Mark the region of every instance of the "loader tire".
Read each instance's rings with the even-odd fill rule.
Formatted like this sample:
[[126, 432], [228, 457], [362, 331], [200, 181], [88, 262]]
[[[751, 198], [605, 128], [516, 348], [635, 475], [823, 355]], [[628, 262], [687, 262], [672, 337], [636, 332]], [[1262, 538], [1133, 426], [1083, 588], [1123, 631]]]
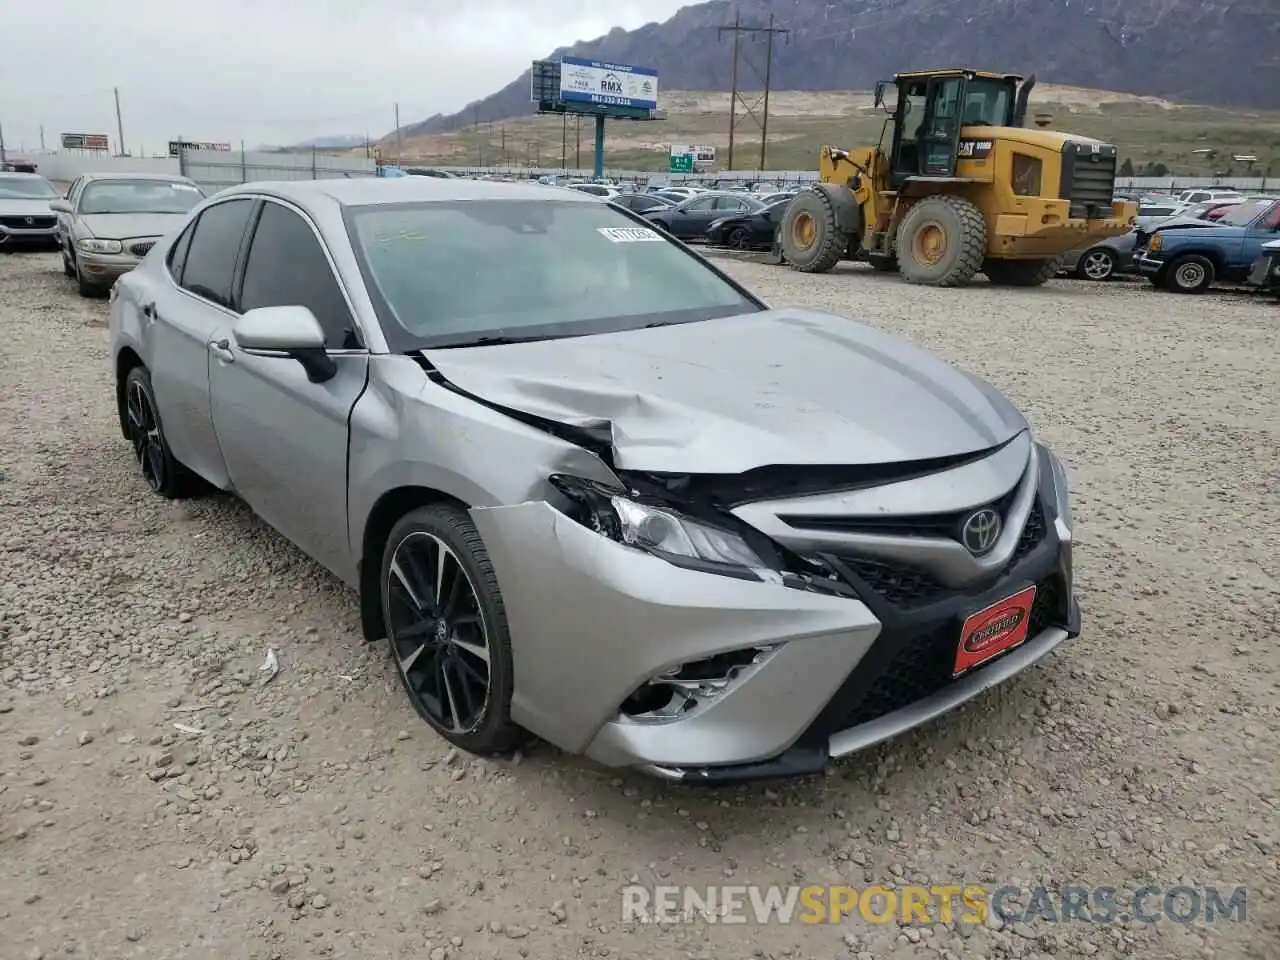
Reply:
[[821, 273], [830, 271], [845, 256], [851, 239], [838, 228], [835, 209], [826, 195], [817, 190], [808, 189], [800, 192], [790, 203], [784, 215], [781, 227], [782, 256], [794, 269], [807, 273]]
[[982, 268], [987, 246], [986, 224], [978, 207], [967, 199], [956, 196], [935, 196], [920, 201], [912, 206], [903, 218], [895, 237], [895, 246], [901, 275], [910, 283], [942, 287], [962, 286], [969, 283]]
[[986, 261], [982, 271], [993, 285], [1025, 287], [1040, 286], [1057, 275], [1061, 271], [1063, 258], [1054, 257], [1047, 259], [1023, 260], [993, 259]]

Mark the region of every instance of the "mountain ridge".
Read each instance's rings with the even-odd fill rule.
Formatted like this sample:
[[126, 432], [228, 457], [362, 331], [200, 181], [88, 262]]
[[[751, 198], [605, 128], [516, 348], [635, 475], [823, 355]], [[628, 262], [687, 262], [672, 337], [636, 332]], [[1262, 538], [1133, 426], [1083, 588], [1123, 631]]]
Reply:
[[[671, 18], [628, 31], [616, 27], [603, 36], [554, 50], [549, 57], [582, 56], [657, 68], [661, 89], [729, 90], [732, 58], [730, 42], [717, 30], [739, 16], [744, 25], [765, 25], [772, 14], [775, 24], [791, 32], [773, 48], [772, 89], [825, 91], [865, 89], [899, 71], [946, 66], [962, 66], [1037, 75], [1043, 81], [1214, 106], [1269, 109], [1280, 108], [1280, 19], [1271, 0], [738, 0], [711, 0], [682, 8]], [[401, 128], [405, 137], [459, 130], [471, 124], [531, 114], [528, 70], [505, 87], [451, 115], [438, 114]], [[764, 43], [744, 40], [739, 69], [740, 90], [760, 89]]]

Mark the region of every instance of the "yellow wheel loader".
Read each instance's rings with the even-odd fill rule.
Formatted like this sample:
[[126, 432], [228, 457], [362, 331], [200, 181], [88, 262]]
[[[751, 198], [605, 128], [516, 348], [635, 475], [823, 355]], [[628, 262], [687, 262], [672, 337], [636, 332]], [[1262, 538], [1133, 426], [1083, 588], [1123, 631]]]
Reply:
[[[958, 287], [983, 272], [993, 284], [1038, 286], [1056, 274], [1064, 252], [1130, 230], [1136, 221], [1136, 204], [1113, 201], [1117, 148], [1089, 138], [1023, 126], [1034, 78], [962, 69], [901, 73], [876, 85], [875, 104], [888, 112], [879, 145], [847, 150], [824, 145], [819, 156], [820, 180], [793, 198], [779, 225], [777, 251], [796, 271], [825, 273], [842, 260], [864, 260], [879, 270], [898, 270], [909, 283]], [[886, 104], [886, 91], [896, 86], [894, 105]]]

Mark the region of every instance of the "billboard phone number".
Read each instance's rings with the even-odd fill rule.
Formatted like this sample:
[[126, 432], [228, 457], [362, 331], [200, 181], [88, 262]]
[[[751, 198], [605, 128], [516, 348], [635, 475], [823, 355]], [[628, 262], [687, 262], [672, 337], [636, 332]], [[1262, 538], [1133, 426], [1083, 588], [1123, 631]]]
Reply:
[[592, 94], [590, 97], [590, 102], [605, 105], [630, 106], [636, 106], [635, 102], [628, 98]]

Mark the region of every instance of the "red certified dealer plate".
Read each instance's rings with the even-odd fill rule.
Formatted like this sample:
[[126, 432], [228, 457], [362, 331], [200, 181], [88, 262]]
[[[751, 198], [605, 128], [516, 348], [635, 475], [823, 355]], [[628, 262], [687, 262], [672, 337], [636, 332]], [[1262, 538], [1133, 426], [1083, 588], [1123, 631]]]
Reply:
[[1027, 639], [1031, 612], [1037, 588], [1032, 586], [968, 616], [962, 627], [953, 670], [953, 677], [957, 677], [999, 654], [1018, 646]]

